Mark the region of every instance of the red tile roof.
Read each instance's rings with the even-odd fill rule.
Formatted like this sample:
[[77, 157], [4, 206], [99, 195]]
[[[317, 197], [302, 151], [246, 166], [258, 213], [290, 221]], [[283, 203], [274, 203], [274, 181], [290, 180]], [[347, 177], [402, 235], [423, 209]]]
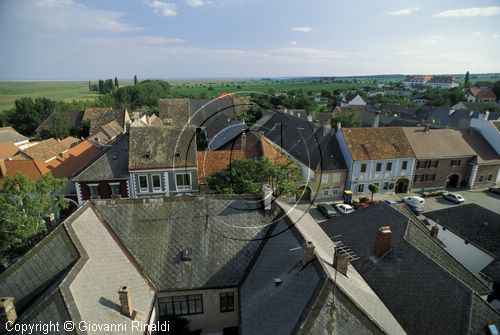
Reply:
[[245, 153], [240, 150], [223, 150], [219, 151], [211, 151], [197, 152], [198, 168], [198, 176], [199, 184], [206, 184], [206, 177], [223, 170], [229, 167], [232, 160], [245, 158]]
[[49, 162], [48, 167], [51, 171], [53, 176], [57, 178], [68, 178], [72, 176], [77, 172], [95, 160], [100, 155], [101, 151], [90, 142], [86, 140], [80, 143], [62, 154], [55, 159]]
[[43, 161], [26, 159], [22, 160], [0, 160], [0, 186], [2, 186], [4, 182], [4, 178], [14, 176], [18, 171], [33, 181], [50, 172], [45, 165]]
[[20, 150], [17, 146], [10, 142], [3, 142], [5, 143], [0, 143], [0, 159], [4, 159], [9, 158], [13, 156]]

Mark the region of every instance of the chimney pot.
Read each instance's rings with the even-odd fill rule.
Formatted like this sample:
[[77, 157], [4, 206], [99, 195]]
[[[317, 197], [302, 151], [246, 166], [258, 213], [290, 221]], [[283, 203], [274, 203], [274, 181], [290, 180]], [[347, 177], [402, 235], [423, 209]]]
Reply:
[[336, 250], [334, 257], [334, 266], [337, 270], [338, 271], [347, 276], [347, 272], [349, 260], [349, 258], [348, 254], [342, 251]]
[[14, 298], [12, 297], [1, 297], [0, 300], [0, 333], [2, 333], [7, 330], [5, 328], [7, 322], [15, 323], [17, 319], [17, 314], [14, 303]]
[[379, 127], [380, 117], [380, 111], [376, 111], [374, 116], [373, 124], [373, 128], [377, 128]]
[[391, 226], [383, 226], [378, 229], [376, 238], [374, 246], [373, 255], [379, 258], [381, 257], [388, 252], [391, 248], [392, 233], [390, 227]]
[[245, 131], [244, 130], [241, 136], [241, 149], [242, 151], [246, 151], [247, 141], [247, 135]]
[[439, 231], [439, 227], [438, 229], [437, 225], [433, 225], [435, 226], [432, 226], [430, 234], [432, 238], [437, 238]]
[[315, 247], [311, 241], [307, 241], [304, 247], [303, 263], [304, 267], [306, 265], [314, 259], [315, 255], [314, 251], [315, 249]]
[[118, 291], [119, 296], [120, 308], [121, 313], [126, 316], [131, 317], [132, 317], [133, 313], [130, 292], [127, 286], [122, 286]]

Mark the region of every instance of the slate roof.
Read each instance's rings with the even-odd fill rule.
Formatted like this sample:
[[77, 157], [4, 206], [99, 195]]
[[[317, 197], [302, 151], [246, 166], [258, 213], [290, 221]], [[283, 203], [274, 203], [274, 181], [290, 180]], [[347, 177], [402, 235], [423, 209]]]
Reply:
[[229, 143], [233, 141], [249, 128], [245, 123], [239, 122], [229, 122], [227, 126], [222, 129], [217, 133], [209, 140], [208, 145], [209, 150], [217, 150]]
[[115, 120], [121, 126], [119, 127], [125, 128], [125, 125], [127, 110], [120, 109], [104, 108], [86, 108], [84, 113], [83, 120], [88, 120], [90, 123], [89, 131], [89, 135], [93, 135], [99, 131], [99, 128]]
[[476, 154], [475, 159], [478, 164], [496, 164], [500, 163], [500, 157], [487, 141], [483, 137], [480, 132], [473, 128], [468, 128], [470, 129], [461, 131], [461, 135], [465, 142], [473, 149]]
[[189, 110], [189, 99], [183, 98], [170, 98], [166, 99], [159, 99], [159, 117], [163, 122], [164, 126], [170, 124], [177, 127], [183, 127], [188, 124], [190, 115]]
[[341, 131], [352, 157], [353, 161], [362, 160], [389, 159], [397, 158], [414, 157], [414, 153], [401, 128], [397, 127], [387, 127], [383, 128], [342, 128]]
[[[460, 109], [455, 111], [453, 108], [439, 107], [433, 110], [427, 117], [427, 122], [434, 125], [443, 126], [451, 128], [455, 128], [464, 129], [468, 127], [471, 119], [477, 119], [479, 116], [479, 111], [475, 111], [467, 109], [466, 110]], [[496, 119], [500, 117], [500, 112], [490, 112], [489, 120]]]
[[476, 204], [465, 204], [460, 206], [425, 213], [426, 216], [434, 221], [439, 220], [439, 224], [465, 240], [473, 244], [497, 259], [481, 271], [500, 284], [500, 268], [499, 264], [500, 254], [500, 215]]
[[[260, 209], [260, 202], [253, 198], [249, 200], [234, 200], [220, 196], [211, 198], [201, 197], [177, 197], [151, 200], [147, 202], [132, 200], [98, 201], [96, 205], [97, 210], [133, 257], [146, 277], [160, 290], [177, 290], [237, 286], [242, 279], [260, 244], [260, 239], [264, 237], [268, 226], [276, 213], [264, 214]], [[191, 250], [192, 261], [182, 261], [181, 252], [186, 249]]]
[[[304, 267], [302, 263], [304, 241], [297, 233], [294, 228], [290, 228], [284, 220], [279, 220], [273, 229], [273, 233], [281, 233], [264, 241], [264, 246], [240, 289], [241, 335], [289, 335], [297, 331], [303, 317], [309, 312], [310, 302], [315, 300], [318, 288], [325, 282], [325, 275], [317, 262], [311, 262]], [[282, 283], [277, 287], [274, 282], [275, 277], [281, 279]]]
[[178, 128], [167, 126], [162, 127], [134, 127], [130, 129], [130, 137], [129, 162], [128, 164], [129, 170], [152, 169], [180, 167], [196, 167], [197, 163], [196, 158], [196, 130], [194, 127]]
[[439, 158], [470, 157], [474, 156], [475, 154], [474, 150], [465, 142], [461, 135], [460, 131], [452, 129], [432, 129], [426, 132], [423, 127], [404, 127], [402, 129], [415, 154], [418, 159], [425, 158]]
[[277, 145], [282, 147], [286, 152], [306, 166], [310, 167], [313, 171], [322, 170], [341, 170], [346, 168], [336, 139], [328, 128], [324, 136], [325, 127], [316, 128], [308, 121], [291, 115], [279, 112], [267, 112], [273, 115], [270, 118], [268, 113], [263, 116], [263, 122], [259, 121], [255, 126], [257, 131], [262, 131], [267, 138]]
[[84, 181], [93, 181], [114, 180], [127, 179], [129, 176], [128, 168], [129, 152], [129, 135], [125, 134], [114, 142], [112, 146], [108, 147], [96, 160], [73, 178], [73, 181], [79, 182]]
[[17, 132], [14, 128], [10, 127], [0, 127], [0, 143], [6, 142], [8, 141], [15, 144], [16, 143], [21, 142], [28, 141], [28, 138], [24, 136]]
[[[489, 291], [483, 284], [462, 266], [435, 241], [431, 237], [427, 229], [412, 221], [392, 207], [383, 202], [364, 209], [360, 209], [351, 214], [328, 220], [319, 225], [330, 236], [337, 236], [336, 240], [341, 240], [359, 259], [350, 262], [380, 298], [402, 326], [408, 334], [469, 334], [485, 328], [487, 324], [500, 323], [500, 316], [484, 301], [476, 301], [477, 293], [484, 294]], [[392, 246], [389, 252], [377, 259], [371, 256], [377, 231], [381, 226], [390, 226], [392, 233]], [[479, 315], [489, 315], [486, 318]]]
[[[495, 103], [491, 102], [488, 103], [484, 102], [460, 102], [455, 105], [451, 107], [457, 109], [465, 109], [470, 110], [476, 112], [482, 112], [486, 110], [490, 110], [490, 113], [494, 111], [499, 112], [500, 112], [500, 104]], [[495, 119], [490, 115], [489, 119]]]

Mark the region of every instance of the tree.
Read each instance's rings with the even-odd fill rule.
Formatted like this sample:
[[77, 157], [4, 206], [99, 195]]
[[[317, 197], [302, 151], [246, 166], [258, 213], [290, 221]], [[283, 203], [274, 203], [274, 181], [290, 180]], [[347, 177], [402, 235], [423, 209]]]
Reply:
[[469, 71], [467, 71], [465, 77], [464, 86], [465, 88], [469, 88], [470, 86], [469, 75]]
[[[14, 176], [5, 178], [3, 189], [0, 192], [0, 254], [4, 255], [8, 258], [12, 257], [18, 250], [30, 246], [38, 240], [47, 230], [44, 220], [49, 214], [58, 214], [60, 210], [68, 207], [68, 201], [61, 196], [57, 194], [65, 184], [65, 180], [53, 178], [50, 174], [43, 176], [36, 181], [32, 181], [22, 174], [18, 173]], [[6, 259], [1, 259], [4, 263]]]
[[357, 116], [355, 111], [354, 111], [347, 113], [343, 113], [343, 114], [332, 119], [332, 126], [335, 126], [339, 121], [341, 125], [343, 127], [353, 128], [358, 127], [360, 126], [360, 122], [358, 121]]
[[371, 194], [371, 200], [373, 200], [373, 195], [379, 191], [379, 187], [378, 184], [369, 184], [368, 189], [370, 190]]
[[33, 101], [33, 99], [24, 97], [15, 101], [15, 109], [11, 110], [5, 117], [6, 123], [14, 128], [21, 133], [28, 136], [32, 135], [37, 127], [54, 111], [56, 103], [48, 98], [38, 98]]
[[302, 180], [300, 169], [293, 161], [283, 165], [274, 165], [266, 158], [256, 158], [254, 159], [238, 159], [232, 160], [230, 167], [207, 177], [207, 181], [210, 188], [217, 193], [230, 194], [260, 194], [262, 183], [268, 183], [273, 186], [278, 194], [293, 194], [296, 188], [296, 184]]
[[88, 86], [90, 91], [92, 91], [92, 87], [91, 82], [89, 79]]
[[69, 123], [68, 122], [68, 118], [64, 115], [64, 111], [60, 112], [56, 112], [52, 120], [52, 126], [48, 128], [44, 129], [40, 132], [40, 136], [43, 138], [53, 137], [58, 139], [62, 139], [67, 137], [70, 133]]
[[114, 86], [117, 88], [119, 88], [119, 85], [117, 77], [115, 75], [114, 82]]
[[495, 82], [492, 90], [495, 94], [498, 100], [499, 98], [500, 100], [500, 80]]
[[136, 75], [134, 75], [134, 85], [137, 85], [139, 83]]

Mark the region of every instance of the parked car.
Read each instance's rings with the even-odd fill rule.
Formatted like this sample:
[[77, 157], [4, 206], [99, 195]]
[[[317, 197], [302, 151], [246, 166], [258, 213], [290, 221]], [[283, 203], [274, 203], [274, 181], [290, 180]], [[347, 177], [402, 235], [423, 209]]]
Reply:
[[410, 209], [414, 214], [419, 215], [424, 211], [423, 207], [415, 206], [408, 203], [405, 203], [405, 204], [409, 210]]
[[443, 196], [445, 199], [453, 202], [457, 204], [464, 202], [464, 198], [459, 194], [453, 193], [444, 193]]
[[412, 206], [421, 208], [423, 210], [425, 205], [425, 201], [422, 197], [416, 196], [406, 196], [408, 197], [403, 197], [403, 202]]
[[327, 204], [318, 204], [317, 207], [318, 209], [325, 217], [330, 218], [334, 216], [338, 215], [338, 214], [333, 207]]
[[354, 212], [354, 210], [350, 205], [346, 204], [338, 204], [340, 205], [336, 205], [335, 208], [336, 210], [343, 214], [348, 214]]
[[385, 199], [387, 200], [383, 200], [386, 204], [391, 205], [397, 204], [397, 202], [393, 200], [391, 200]]
[[489, 191], [495, 193], [500, 194], [500, 187], [491, 187], [490, 186]]

